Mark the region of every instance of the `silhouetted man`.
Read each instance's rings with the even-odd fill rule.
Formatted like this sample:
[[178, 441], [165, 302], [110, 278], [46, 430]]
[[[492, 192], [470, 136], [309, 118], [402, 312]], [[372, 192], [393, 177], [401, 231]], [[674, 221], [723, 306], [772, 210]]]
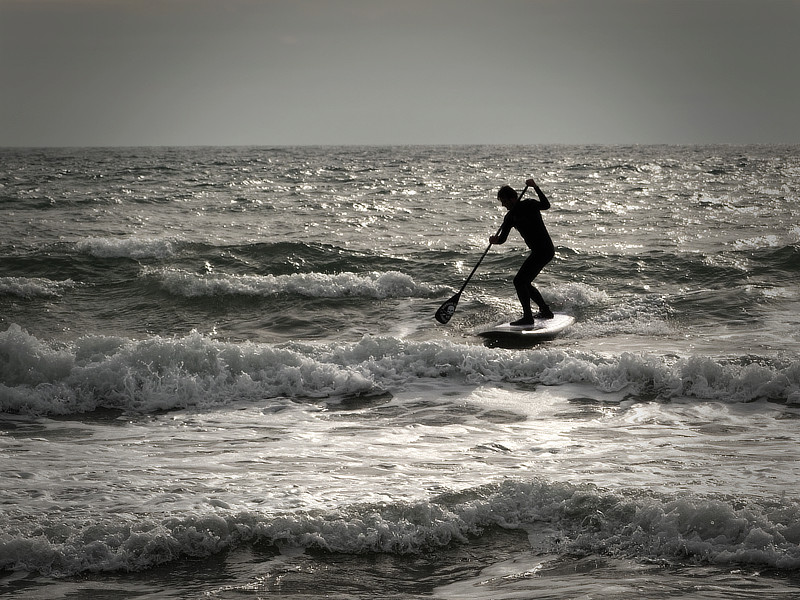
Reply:
[[536, 318], [547, 319], [553, 318], [553, 314], [540, 293], [531, 283], [545, 266], [554, 256], [555, 252], [553, 243], [543, 221], [541, 211], [550, 209], [550, 202], [532, 178], [528, 179], [525, 185], [534, 188], [539, 200], [530, 199], [520, 200], [516, 191], [511, 186], [504, 186], [498, 191], [497, 198], [508, 211], [504, 219], [499, 235], [490, 237], [489, 242], [493, 244], [502, 244], [506, 241], [512, 227], [516, 228], [531, 251], [531, 253], [521, 266], [513, 281], [523, 312], [522, 319], [512, 322], [511, 325], [531, 325], [535, 322], [531, 307], [531, 300], [537, 304], [539, 311]]

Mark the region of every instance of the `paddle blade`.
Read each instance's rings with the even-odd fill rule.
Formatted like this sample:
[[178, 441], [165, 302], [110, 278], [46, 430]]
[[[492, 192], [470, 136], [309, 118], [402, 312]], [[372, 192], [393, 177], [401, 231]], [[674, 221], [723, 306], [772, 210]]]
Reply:
[[460, 292], [459, 292], [440, 306], [435, 315], [435, 318], [439, 323], [444, 324], [448, 323], [455, 311], [460, 297]]

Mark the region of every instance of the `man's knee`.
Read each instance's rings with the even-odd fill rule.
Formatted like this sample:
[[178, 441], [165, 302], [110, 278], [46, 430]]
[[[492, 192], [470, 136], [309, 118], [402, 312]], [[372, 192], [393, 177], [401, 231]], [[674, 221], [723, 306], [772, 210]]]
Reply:
[[513, 284], [515, 288], [519, 290], [522, 289], [527, 289], [530, 284], [532, 280], [528, 278], [523, 274], [518, 273], [513, 280]]

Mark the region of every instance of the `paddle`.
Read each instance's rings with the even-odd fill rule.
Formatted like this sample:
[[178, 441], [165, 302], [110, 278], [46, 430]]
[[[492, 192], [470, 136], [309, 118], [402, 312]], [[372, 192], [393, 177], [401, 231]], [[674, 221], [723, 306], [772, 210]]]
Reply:
[[[439, 323], [444, 324], [448, 323], [455, 311], [460, 297], [467, 285], [491, 247], [493, 243], [489, 243], [486, 249], [458, 292], [446, 302], [442, 304], [435, 314], [435, 318]], [[527, 184], [518, 197], [519, 201], [528, 189]], [[501, 235], [502, 224], [495, 235]]]

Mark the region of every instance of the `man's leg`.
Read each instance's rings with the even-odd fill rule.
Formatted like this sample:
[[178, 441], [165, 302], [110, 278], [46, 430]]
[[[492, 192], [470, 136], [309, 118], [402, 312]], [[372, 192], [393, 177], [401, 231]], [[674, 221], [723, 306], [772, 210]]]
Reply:
[[529, 295], [532, 300], [536, 303], [539, 308], [539, 313], [540, 317], [545, 319], [552, 318], [553, 314], [551, 310], [536, 287], [531, 284], [530, 286]]
[[533, 324], [533, 316], [531, 308], [531, 299], [535, 302], [539, 308], [542, 318], [552, 318], [552, 313], [538, 290], [532, 284], [533, 279], [540, 273], [543, 268], [549, 261], [550, 257], [542, 258], [531, 254], [524, 262], [515, 277], [513, 281], [519, 300], [523, 310], [523, 318], [513, 323], [518, 324]]

